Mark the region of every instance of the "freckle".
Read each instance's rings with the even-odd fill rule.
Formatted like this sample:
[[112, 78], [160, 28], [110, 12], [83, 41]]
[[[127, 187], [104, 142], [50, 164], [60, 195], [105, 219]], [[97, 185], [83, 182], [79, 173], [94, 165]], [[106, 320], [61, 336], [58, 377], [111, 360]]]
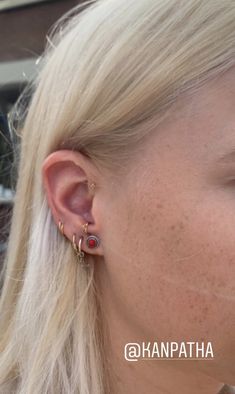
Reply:
[[209, 308], [207, 306], [203, 308], [203, 311], [206, 315], [208, 312]]
[[170, 228], [172, 230], [176, 229], [175, 228], [175, 225], [171, 225]]
[[162, 207], [163, 209], [163, 205], [160, 203], [158, 203], [157, 206], [157, 208], [161, 209]]

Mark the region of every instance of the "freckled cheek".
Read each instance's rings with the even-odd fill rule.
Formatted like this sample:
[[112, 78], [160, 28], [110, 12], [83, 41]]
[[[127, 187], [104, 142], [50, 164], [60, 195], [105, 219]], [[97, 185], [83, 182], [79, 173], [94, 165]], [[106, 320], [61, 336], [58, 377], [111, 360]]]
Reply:
[[[189, 340], [195, 338], [212, 338], [216, 342], [220, 342], [220, 336], [227, 335], [226, 341], [230, 341], [232, 330], [235, 324], [234, 313], [235, 297], [234, 246], [231, 241], [231, 233], [216, 225], [217, 220], [205, 223], [205, 218], [199, 215], [187, 216], [180, 213], [180, 218], [176, 217], [176, 213], [168, 210], [168, 214], [161, 218], [155, 227], [149, 227], [149, 245], [145, 245], [148, 252], [148, 263], [144, 269], [146, 276], [148, 272], [148, 285], [146, 291], [152, 301], [152, 307], [157, 311], [151, 326], [156, 326], [159, 334], [174, 338], [175, 335], [189, 337]], [[144, 309], [147, 313], [148, 305], [145, 305]], [[215, 333], [214, 327], [220, 327]]]
[[[137, 206], [129, 221], [127, 230], [135, 244], [135, 249], [137, 256], [144, 256], [143, 263], [147, 258], [149, 267], [158, 275], [169, 274], [171, 278], [203, 287], [207, 285], [212, 288], [225, 286], [229, 283], [231, 289], [235, 276], [235, 221], [233, 231], [231, 219], [229, 225], [225, 222], [225, 218], [229, 220], [227, 212], [221, 210], [221, 202], [217, 205], [207, 196], [207, 203], [198, 197], [195, 202], [186, 196], [172, 196], [170, 201], [160, 195], [160, 191], [154, 189], [150, 194], [139, 197]], [[128, 212], [128, 216], [133, 209], [131, 205]]]
[[211, 221], [200, 214], [189, 217], [182, 213], [179, 219], [172, 214], [172, 222], [169, 218], [169, 211], [165, 222], [158, 223], [158, 232], [162, 232], [160, 240], [161, 246], [155, 247], [158, 249], [160, 265], [160, 274], [170, 278], [168, 280], [177, 281], [182, 284], [187, 283], [188, 287], [203, 289], [214, 291], [221, 289], [235, 295], [235, 244], [232, 238], [230, 229], [219, 225], [219, 221]]
[[[194, 290], [190, 290], [185, 286], [174, 283], [170, 283], [161, 278], [155, 288], [155, 293], [151, 303], [150, 316], [151, 321], [148, 326], [152, 331], [151, 335], [163, 340], [190, 341], [212, 341], [216, 346], [222, 343], [230, 342], [233, 337], [233, 332], [232, 327], [234, 327], [233, 310], [232, 305], [226, 301], [219, 299], [215, 296], [210, 294], [201, 294]], [[149, 306], [145, 305], [145, 323], [149, 310]], [[147, 290], [149, 294], [151, 285]], [[226, 335], [226, 338], [220, 339]], [[155, 315], [152, 311], [156, 311]]]

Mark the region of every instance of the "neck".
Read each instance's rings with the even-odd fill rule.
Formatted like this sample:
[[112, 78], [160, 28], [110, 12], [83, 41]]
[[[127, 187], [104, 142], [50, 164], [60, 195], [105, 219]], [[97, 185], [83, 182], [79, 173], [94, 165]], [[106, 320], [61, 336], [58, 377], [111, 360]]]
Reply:
[[[225, 385], [204, 372], [199, 363], [207, 363], [211, 361], [161, 360], [150, 360], [126, 361], [124, 354], [124, 348], [127, 343], [140, 343], [144, 342], [143, 337], [127, 329], [124, 321], [120, 320], [120, 316], [115, 316], [115, 308], [111, 308], [105, 315], [109, 317], [106, 323], [107, 331], [105, 337], [104, 349], [108, 367], [109, 392], [113, 394], [141, 394], [146, 391], [149, 394], [189, 394], [199, 394], [220, 394], [220, 391]], [[221, 394], [230, 394], [230, 391], [221, 391]]]
[[[187, 361], [154, 361], [126, 361], [123, 356], [123, 350], [124, 346], [119, 344], [115, 341], [109, 349], [108, 354], [109, 363], [112, 367], [110, 374], [110, 385], [112, 394], [141, 394], [146, 391], [149, 394], [189, 394], [199, 394], [217, 394], [223, 386], [223, 384], [197, 371], [192, 372], [186, 366]], [[180, 363], [184, 363], [184, 370], [181, 369]]]

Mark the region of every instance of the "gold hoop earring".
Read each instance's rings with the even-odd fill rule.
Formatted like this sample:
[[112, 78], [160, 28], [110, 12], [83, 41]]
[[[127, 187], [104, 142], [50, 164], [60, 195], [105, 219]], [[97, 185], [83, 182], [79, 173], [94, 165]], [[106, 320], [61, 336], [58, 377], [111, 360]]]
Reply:
[[59, 225], [58, 223], [59, 229], [59, 230], [64, 237], [65, 237], [64, 230], [64, 226], [61, 220], [59, 220]]
[[79, 246], [77, 246], [76, 241], [76, 236], [77, 235], [73, 234], [73, 239], [72, 244], [73, 242], [73, 247], [75, 251], [78, 258], [78, 260], [82, 267], [86, 268], [89, 267], [89, 263], [86, 263], [84, 258], [85, 254], [82, 250], [81, 247], [83, 239], [83, 236], [80, 237], [79, 242]]

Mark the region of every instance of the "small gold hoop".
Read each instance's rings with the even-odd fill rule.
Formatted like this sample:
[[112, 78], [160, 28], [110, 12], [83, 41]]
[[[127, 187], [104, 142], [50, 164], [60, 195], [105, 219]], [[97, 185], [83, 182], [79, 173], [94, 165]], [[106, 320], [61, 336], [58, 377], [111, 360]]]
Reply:
[[81, 248], [83, 237], [80, 237], [79, 242], [79, 254], [84, 256], [84, 253]]
[[62, 222], [60, 221], [62, 220], [59, 220], [59, 224], [57, 225], [59, 225], [59, 229], [62, 235], [64, 236], [64, 226]]
[[73, 234], [73, 247], [76, 253], [78, 254], [79, 252], [78, 245], [77, 247], [76, 240], [76, 236], [77, 235]]
[[81, 247], [83, 239], [83, 236], [81, 236], [79, 240], [79, 244], [77, 247], [76, 240], [76, 236], [77, 235], [73, 234], [73, 247], [75, 251], [77, 256], [78, 256], [79, 262], [83, 268], [89, 268], [90, 264], [86, 262], [84, 258], [85, 254], [82, 250]]

